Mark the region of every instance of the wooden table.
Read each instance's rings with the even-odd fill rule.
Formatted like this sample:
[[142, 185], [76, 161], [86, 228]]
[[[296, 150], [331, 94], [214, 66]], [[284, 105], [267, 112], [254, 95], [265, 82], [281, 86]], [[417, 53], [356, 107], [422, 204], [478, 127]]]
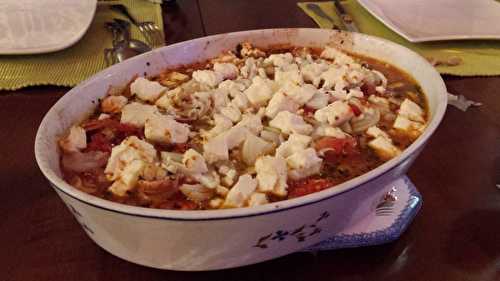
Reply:
[[[0, 92], [0, 115], [3, 126], [0, 132], [0, 177], [2, 195], [0, 201], [0, 280], [121, 280], [315, 280], [500, 280], [500, 191], [496, 186], [500, 179], [500, 77], [480, 78], [463, 78], [445, 77], [449, 91], [485, 103], [482, 107], [470, 109], [466, 113], [450, 107], [441, 125], [409, 172], [410, 177], [424, 197], [423, 207], [411, 226], [396, 242], [380, 246], [321, 252], [317, 255], [298, 253], [260, 264], [237, 269], [213, 272], [189, 273], [156, 270], [129, 263], [107, 253], [89, 239], [38, 170], [33, 153], [33, 147], [36, 130], [44, 114], [69, 89], [54, 87], [35, 87], [12, 92]], [[277, 27], [315, 27], [314, 23], [296, 7], [295, 1], [178, 0], [178, 7], [164, 9], [168, 44], [211, 34], [242, 30]]]

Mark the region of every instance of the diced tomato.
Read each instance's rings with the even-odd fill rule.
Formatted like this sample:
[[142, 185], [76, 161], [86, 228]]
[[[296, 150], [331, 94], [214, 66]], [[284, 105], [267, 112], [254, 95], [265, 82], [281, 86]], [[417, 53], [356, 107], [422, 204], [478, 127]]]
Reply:
[[316, 109], [306, 106], [303, 107], [304, 113], [304, 115], [308, 116], [312, 116], [315, 113]]
[[190, 149], [191, 148], [189, 144], [187, 143], [182, 143], [178, 144], [175, 144], [173, 148], [173, 152], [182, 153], [183, 153]]
[[351, 137], [342, 138], [328, 137], [324, 137], [315, 142], [315, 149], [318, 151], [328, 149], [333, 152], [337, 154], [347, 154], [347, 155], [351, 154], [358, 153], [357, 142], [355, 138]]
[[300, 180], [292, 181], [288, 181], [288, 198], [293, 198], [302, 196], [320, 191], [330, 187], [336, 184], [332, 179], [323, 178], [315, 177], [311, 177]]
[[360, 110], [358, 106], [351, 104], [349, 104], [349, 105], [355, 116], [357, 116], [361, 115], [362, 111]]
[[104, 134], [100, 133], [96, 133], [91, 136], [91, 140], [88, 144], [87, 149], [87, 151], [96, 151], [111, 152], [112, 144], [111, 142]]
[[376, 89], [375, 85], [374, 85], [370, 83], [364, 83], [361, 87], [361, 91], [366, 95], [372, 95], [376, 93]]

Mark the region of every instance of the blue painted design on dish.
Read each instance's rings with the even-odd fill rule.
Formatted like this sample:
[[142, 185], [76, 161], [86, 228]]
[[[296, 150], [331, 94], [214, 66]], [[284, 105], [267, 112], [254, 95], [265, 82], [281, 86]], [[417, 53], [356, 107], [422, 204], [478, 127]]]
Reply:
[[367, 246], [378, 245], [388, 243], [398, 239], [410, 224], [420, 209], [422, 202], [422, 197], [412, 182], [406, 176], [402, 178], [407, 187], [410, 196], [406, 205], [393, 223], [388, 227], [384, 229], [372, 232], [351, 234], [344, 234], [336, 235], [308, 248], [301, 251], [306, 252], [329, 250], [344, 248], [349, 248]]

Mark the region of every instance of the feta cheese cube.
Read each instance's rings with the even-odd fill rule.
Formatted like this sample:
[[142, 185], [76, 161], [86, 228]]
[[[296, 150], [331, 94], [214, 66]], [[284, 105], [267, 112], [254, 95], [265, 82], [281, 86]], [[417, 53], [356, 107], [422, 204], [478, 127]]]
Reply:
[[210, 208], [215, 209], [220, 208], [222, 205], [224, 201], [224, 199], [217, 197], [218, 198], [211, 199], [209, 202], [209, 204]]
[[304, 121], [302, 117], [296, 114], [291, 113], [287, 111], [283, 111], [278, 113], [274, 119], [269, 122], [270, 126], [280, 129], [283, 133], [287, 134], [291, 134], [293, 133], [309, 135], [313, 131], [313, 127], [309, 124]]
[[291, 53], [287, 52], [288, 53], [278, 54], [272, 54], [267, 57], [269, 58], [264, 59], [264, 64], [267, 65], [271, 64], [278, 67], [284, 67], [292, 63], [293, 61], [293, 57]]
[[127, 104], [128, 100], [126, 97], [122, 96], [109, 96], [105, 98], [104, 98], [101, 103], [101, 110], [102, 112], [111, 113], [119, 113], [126, 104]]
[[229, 160], [229, 151], [228, 146], [226, 140], [225, 134], [221, 134], [213, 138], [203, 145], [204, 150], [203, 155], [208, 163], [212, 163], [223, 160]]
[[227, 91], [226, 91], [219, 89], [215, 89], [209, 92], [211, 99], [212, 100], [214, 109], [218, 110], [219, 109], [226, 106], [230, 103], [230, 99], [229, 99]]
[[269, 203], [266, 194], [261, 193], [257, 192], [254, 192], [250, 197], [249, 201], [248, 202], [248, 206], [250, 207], [262, 205]]
[[395, 121], [394, 120], [393, 128], [399, 130], [409, 133], [416, 131], [419, 135], [424, 129], [426, 125], [421, 124], [421, 123], [410, 120], [402, 115], [398, 115]]
[[131, 190], [136, 184], [138, 180], [141, 173], [145, 166], [144, 162], [140, 160], [133, 160], [130, 164], [126, 165], [121, 173], [119, 179], [118, 177], [108, 189], [112, 193], [119, 196], [125, 196], [127, 191]]
[[374, 137], [372, 138], [382, 137], [387, 139], [390, 140], [390, 136], [387, 133], [380, 129], [376, 126], [371, 126], [366, 130], [366, 134], [369, 136]]
[[229, 119], [234, 123], [236, 123], [240, 121], [242, 115], [239, 109], [233, 106], [227, 106], [220, 109], [221, 114], [228, 118]]
[[298, 68], [295, 64], [292, 65], [296, 66], [290, 69], [286, 70], [282, 70], [278, 68], [275, 70], [274, 79], [275, 81], [279, 86], [283, 86], [287, 84], [295, 85], [299, 85], [303, 84], [303, 80]]
[[214, 120], [215, 126], [203, 135], [208, 139], [210, 139], [224, 132], [225, 132], [231, 128], [233, 124], [232, 121], [223, 115], [219, 114], [214, 114]]
[[233, 64], [231, 63], [215, 63], [213, 68], [216, 73], [220, 76], [221, 76], [223, 80], [228, 79], [234, 79], [238, 76], [239, 72], [238, 68]]
[[291, 179], [295, 180], [300, 179], [319, 173], [322, 163], [322, 159], [316, 155], [316, 151], [312, 148], [308, 148], [294, 153], [286, 159], [288, 165], [291, 169], [288, 171], [288, 175]]
[[258, 76], [253, 78], [251, 86], [247, 89], [244, 92], [251, 104], [255, 106], [263, 106], [272, 98], [273, 92], [271, 84], [272, 83], [269, 79], [264, 79]]
[[276, 156], [280, 156], [286, 158], [295, 153], [305, 149], [310, 143], [312, 139], [311, 137], [303, 135], [297, 134], [291, 134], [287, 141], [282, 143], [277, 149], [276, 152]]
[[220, 82], [222, 82], [223, 78], [221, 74], [211, 70], [198, 70], [193, 72], [192, 76], [195, 81], [206, 85], [212, 88], [217, 87]]
[[312, 98], [305, 104], [309, 107], [315, 109], [320, 109], [326, 107], [328, 104], [329, 99], [329, 95], [318, 91], [312, 96]]
[[323, 58], [329, 59], [335, 61], [333, 62], [340, 65], [347, 64], [355, 64], [355, 63], [354, 59], [338, 49], [334, 47], [328, 46], [322, 51], [322, 52], [320, 56]]
[[324, 108], [320, 109], [315, 112], [314, 117], [317, 121], [323, 123], [327, 122], [331, 125], [338, 126], [350, 120], [350, 119], [355, 116], [350, 106], [346, 102], [340, 101], [335, 101]]
[[143, 104], [137, 102], [133, 102], [124, 106], [122, 110], [120, 123], [127, 123], [139, 127], [144, 127], [146, 120], [150, 118], [159, 113], [159, 112], [156, 106]]
[[146, 120], [145, 125], [145, 131], [144, 131], [146, 139], [153, 142], [164, 143], [184, 143], [188, 140], [190, 131], [188, 125], [181, 123], [176, 121], [170, 116], [159, 114], [155, 114]]
[[192, 201], [197, 202], [202, 202], [208, 200], [212, 198], [214, 194], [214, 190], [205, 186], [201, 184], [184, 184], [179, 187], [179, 189], [186, 197]]
[[58, 143], [66, 152], [73, 152], [81, 150], [86, 148], [87, 146], [86, 136], [86, 132], [82, 127], [78, 126], [72, 126], [68, 135]]
[[208, 172], [208, 168], [202, 155], [195, 150], [193, 149], [189, 149], [184, 153], [183, 157], [182, 162], [188, 171], [192, 174], [203, 174]]
[[235, 127], [243, 127], [247, 129], [252, 133], [257, 136], [263, 129], [262, 121], [260, 116], [256, 114], [244, 114], [241, 121], [236, 124]]
[[394, 146], [390, 140], [382, 136], [378, 136], [373, 140], [369, 142], [368, 141], [368, 146], [373, 149], [376, 154], [382, 159], [384, 160], [388, 160], [399, 155], [402, 152], [395, 146]]
[[422, 109], [414, 102], [409, 99], [405, 99], [402, 103], [399, 110], [399, 115], [403, 116], [412, 121], [421, 122], [419, 123], [424, 123], [425, 121], [423, 117], [424, 113]]
[[279, 112], [283, 111], [287, 111], [293, 113], [297, 112], [300, 106], [292, 99], [288, 97], [282, 92], [277, 92], [271, 99], [268, 104], [268, 105], [265, 110], [265, 115], [270, 118], [274, 118]]
[[283, 197], [287, 195], [287, 168], [286, 161], [282, 156], [277, 155], [276, 157], [268, 156], [263, 156], [258, 158], [255, 164], [255, 169], [257, 174], [256, 178], [258, 181], [258, 186], [257, 191], [265, 193], [271, 193], [277, 196]]
[[325, 136], [339, 138], [344, 138], [348, 136], [343, 130], [337, 127], [333, 127], [326, 125], [319, 125], [315, 130], [313, 134], [314, 137], [323, 137]]
[[273, 144], [266, 141], [252, 134], [248, 134], [243, 144], [241, 152], [243, 162], [249, 166], [253, 166], [257, 158], [268, 153], [272, 152], [273, 148], [274, 148]]
[[111, 153], [110, 157], [104, 171], [106, 175], [109, 180], [115, 180], [120, 177], [120, 175], [126, 166], [135, 160], [141, 160], [147, 163], [151, 163], [157, 160], [157, 154], [156, 150], [154, 146], [140, 139], [135, 136], [130, 136], [123, 141], [118, 145], [113, 147]]
[[309, 82], [311, 82], [314, 86], [318, 87], [321, 79], [320, 78], [321, 74], [329, 68], [327, 63], [311, 63], [302, 66], [301, 69], [302, 76], [304, 81]]
[[132, 95], [135, 95], [140, 99], [147, 102], [154, 102], [168, 89], [163, 86], [158, 82], [149, 80], [142, 77], [139, 77], [131, 83], [130, 88]]
[[174, 109], [172, 99], [181, 94], [183, 91], [181, 87], [178, 87], [171, 90], [165, 92], [165, 94], [161, 96], [157, 101], [156, 99], [155, 105], [159, 107], [167, 110], [171, 110]]
[[225, 199], [224, 203], [222, 207], [225, 208], [233, 208], [242, 207], [246, 204], [249, 199], [251, 195], [255, 190], [257, 186], [257, 180], [252, 178], [250, 175], [247, 174], [240, 176], [238, 181], [229, 191]]
[[284, 85], [280, 90], [281, 91], [287, 96], [297, 103], [300, 106], [302, 106], [308, 102], [314, 95], [317, 91], [317, 90], [313, 85], [309, 84], [305, 84], [301, 86], [296, 86], [298, 85], [288, 83], [288, 84]]

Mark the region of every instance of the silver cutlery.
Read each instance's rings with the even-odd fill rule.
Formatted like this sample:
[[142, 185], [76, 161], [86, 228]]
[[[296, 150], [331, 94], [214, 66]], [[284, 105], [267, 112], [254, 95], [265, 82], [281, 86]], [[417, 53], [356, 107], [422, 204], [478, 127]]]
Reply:
[[150, 46], [143, 42], [135, 39], [131, 39], [130, 34], [130, 23], [120, 19], [116, 19], [112, 22], [106, 22], [105, 26], [108, 30], [112, 32], [113, 36], [113, 48], [103, 50], [106, 63], [109, 66], [116, 63], [123, 61], [129, 58], [146, 52], [151, 50]]
[[133, 24], [137, 26], [145, 38], [148, 44], [155, 48], [158, 47], [164, 46], [164, 37], [162, 32], [158, 26], [154, 22], [146, 21], [141, 22], [136, 20], [129, 12], [126, 6], [119, 4], [114, 4], [109, 6], [111, 9], [116, 11], [127, 17]]
[[359, 30], [355, 24], [352, 18], [346, 11], [343, 7], [339, 0], [333, 0], [336, 10], [342, 22], [348, 31], [355, 32], [359, 32]]
[[378, 216], [388, 216], [392, 215], [394, 211], [394, 207], [397, 200], [397, 196], [395, 195], [396, 191], [396, 187], [392, 187], [390, 191], [385, 194], [375, 208], [375, 214]]

